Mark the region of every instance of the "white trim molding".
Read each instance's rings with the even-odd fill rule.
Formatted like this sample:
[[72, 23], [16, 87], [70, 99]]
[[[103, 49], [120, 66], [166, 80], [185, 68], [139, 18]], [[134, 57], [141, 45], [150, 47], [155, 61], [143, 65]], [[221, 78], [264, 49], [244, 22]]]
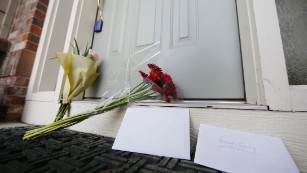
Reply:
[[275, 0], [237, 0], [238, 8], [238, 14], [240, 25], [241, 42], [245, 84], [246, 94], [246, 99], [247, 103], [269, 106], [269, 110], [286, 111], [307, 111], [307, 85], [303, 86], [289, 86], [288, 77], [286, 65], [277, 12]]
[[264, 88], [266, 103], [271, 110], [290, 111], [292, 110], [291, 105], [290, 92], [289, 88], [287, 71], [286, 66], [283, 49], [280, 31], [277, 13], [276, 7], [275, 0], [254, 0], [253, 3], [257, 36], [258, 36], [259, 55], [258, 59], [260, 59], [261, 67], [262, 79]]
[[245, 87], [246, 98], [246, 102], [250, 104], [262, 105], [266, 105], [266, 102], [264, 94], [264, 89], [262, 79], [261, 66], [259, 58], [259, 52], [255, 20], [254, 12], [252, 0], [237, 0], [238, 17], [240, 33], [241, 48], [242, 56], [243, 67]]

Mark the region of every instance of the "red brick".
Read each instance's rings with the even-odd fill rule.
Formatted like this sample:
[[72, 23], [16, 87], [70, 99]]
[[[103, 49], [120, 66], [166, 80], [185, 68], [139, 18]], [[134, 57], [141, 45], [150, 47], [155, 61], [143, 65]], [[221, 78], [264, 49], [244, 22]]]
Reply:
[[32, 32], [31, 31], [32, 25], [27, 25], [23, 27], [23, 28], [17, 31], [21, 34]]
[[45, 18], [45, 14], [42, 12], [38, 10], [36, 10], [35, 13], [35, 17], [39, 18], [40, 20], [44, 20]]
[[8, 86], [5, 91], [7, 95], [18, 96], [25, 96], [27, 92], [27, 88], [25, 87], [12, 86]]
[[23, 33], [22, 40], [24, 41], [28, 41], [38, 45], [40, 38], [40, 37], [32, 33], [25, 33], [24, 35]]
[[20, 50], [13, 52], [9, 53], [5, 59], [2, 64], [2, 66], [0, 70], [0, 76], [2, 76], [2, 77], [15, 75], [17, 66], [21, 52], [21, 50]]
[[28, 50], [32, 50], [30, 51], [36, 52], [38, 47], [38, 45], [34, 43], [30, 42], [27, 42], [26, 47], [24, 47]]
[[5, 86], [9, 85], [12, 81], [13, 80], [9, 80], [13, 77], [6, 77], [4, 78], [0, 78], [0, 86]]
[[48, 6], [49, 2], [49, 0], [39, 0], [40, 2], [46, 6]]
[[17, 76], [8, 76], [10, 77], [0, 78], [0, 86], [9, 86], [14, 85], [19, 86], [23, 86], [27, 87], [29, 82], [29, 78]]
[[27, 87], [29, 83], [29, 78], [17, 76], [15, 78], [15, 83], [13, 83], [17, 86], [26, 86]]
[[[23, 28], [18, 29], [13, 31], [12, 29], [13, 32], [11, 32], [8, 38], [8, 39], [12, 44], [11, 48], [12, 47], [14, 47], [14, 43], [15, 44], [19, 42], [21, 42], [21, 35], [26, 34], [24, 33], [29, 33], [31, 29], [32, 25], [24, 25]], [[18, 40], [17, 42], [15, 41]]]
[[4, 95], [0, 95], [0, 105], [7, 105], [9, 101], [8, 98], [8, 96]]
[[34, 65], [35, 55], [37, 53], [27, 50], [23, 50], [20, 56], [20, 57], [17, 68], [16, 69], [16, 74], [17, 76], [21, 76], [25, 77], [30, 78], [30, 76], [32, 71], [33, 63]]
[[7, 82], [6, 78], [0, 78], [0, 86], [5, 86]]
[[21, 106], [9, 106], [7, 112], [7, 114], [14, 114], [21, 115], [23, 112], [23, 105], [19, 105]]
[[0, 95], [6, 95], [7, 93], [7, 87], [5, 86], [0, 86]]
[[35, 34], [39, 36], [41, 35], [42, 29], [40, 27], [33, 25], [32, 24], [30, 32]]
[[45, 22], [41, 20], [36, 17], [34, 17], [32, 21], [32, 24], [42, 28], [44, 23]]
[[22, 39], [22, 41], [28, 40], [29, 36], [29, 33], [25, 33], [27, 34], [23, 34]]
[[21, 120], [21, 114], [7, 114], [4, 118], [3, 120], [7, 122], [20, 122]]
[[15, 96], [8, 96], [8, 104], [11, 105], [23, 105], [25, 102], [25, 97]]
[[40, 37], [34, 34], [30, 33], [29, 38], [28, 40], [38, 45], [39, 43]]
[[42, 13], [46, 14], [47, 10], [47, 6], [43, 4], [40, 2], [38, 2], [36, 8], [42, 12]]

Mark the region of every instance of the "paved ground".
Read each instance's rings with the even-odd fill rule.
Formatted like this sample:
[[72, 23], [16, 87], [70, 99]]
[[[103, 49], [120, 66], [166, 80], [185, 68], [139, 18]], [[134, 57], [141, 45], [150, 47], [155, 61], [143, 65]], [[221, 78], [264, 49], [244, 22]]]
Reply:
[[114, 141], [113, 138], [104, 137], [96, 135], [67, 130], [60, 131], [50, 134], [38, 139], [23, 141], [21, 139], [26, 130], [34, 129], [34, 126], [26, 126], [28, 127], [0, 128], [0, 172], [3, 173], [42, 172], [47, 173], [68, 172], [92, 173], [101, 172], [123, 172], [127, 173], [136, 172], [150, 173], [155, 172], [168, 173], [175, 172], [200, 173], [198, 172], [219, 173], [218, 171], [195, 164], [191, 161], [135, 153], [112, 150], [111, 148]]

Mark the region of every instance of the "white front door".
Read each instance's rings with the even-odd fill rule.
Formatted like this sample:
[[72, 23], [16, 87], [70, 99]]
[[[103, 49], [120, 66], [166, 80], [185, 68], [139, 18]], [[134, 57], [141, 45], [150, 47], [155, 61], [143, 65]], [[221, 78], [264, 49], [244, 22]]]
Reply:
[[104, 27], [102, 33], [96, 33], [94, 37], [93, 48], [102, 55], [101, 78], [93, 87], [86, 92], [86, 97], [98, 97], [103, 95], [107, 91], [113, 93], [130, 82], [132, 86], [139, 82], [140, 78], [137, 71], [141, 69], [145, 70], [146, 63], [155, 63], [172, 76], [176, 85], [177, 85], [179, 98], [186, 99], [244, 99], [244, 89], [238, 26], [236, 6], [236, 0], [134, 0], [122, 2], [122, 1], [115, 0], [113, 1], [105, 1], [104, 8]]

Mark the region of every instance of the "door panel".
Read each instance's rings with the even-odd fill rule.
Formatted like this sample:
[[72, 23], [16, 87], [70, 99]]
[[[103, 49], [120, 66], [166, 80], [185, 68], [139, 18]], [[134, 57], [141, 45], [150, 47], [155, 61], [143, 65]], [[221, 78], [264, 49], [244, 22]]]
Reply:
[[[199, 99], [207, 98], [211, 99], [236, 99], [244, 98], [244, 92], [242, 70], [239, 35], [235, 0], [183, 0], [177, 1], [175, 0], [165, 6], [163, 21], [163, 31], [164, 35], [169, 35], [172, 37], [163, 37], [162, 48], [162, 56], [157, 58], [156, 62], [169, 72], [174, 78], [180, 92], [180, 96], [184, 98]], [[188, 29], [188, 33], [184, 32]]]
[[[183, 99], [244, 99], [244, 90], [241, 59], [238, 25], [235, 0], [131, 0], [125, 6], [120, 8], [116, 6], [119, 2], [115, 1], [107, 1], [105, 9], [109, 8], [113, 10], [105, 11], [105, 27], [102, 33], [95, 34], [93, 48], [104, 56], [101, 71], [104, 79], [98, 82], [90, 89], [86, 93], [86, 97], [91, 97], [100, 96], [108, 90], [113, 89], [115, 91], [126, 84], [130, 84], [133, 86], [141, 80], [137, 72], [139, 69], [146, 70], [146, 63], [155, 63], [160, 66], [173, 77], [178, 89], [179, 97]], [[120, 36], [122, 40], [122, 54], [112, 55], [113, 50], [104, 49], [109, 46], [107, 40], [114, 41], [114, 39]], [[110, 16], [118, 15], [117, 11], [122, 12], [121, 8], [125, 8], [127, 13], [121, 15], [116, 21], [108, 20], [107, 16], [111, 18]], [[124, 27], [124, 32], [119, 34], [112, 33], [121, 29]], [[116, 25], [119, 19], [124, 26]], [[113, 76], [108, 72], [112, 66]], [[126, 67], [130, 67], [127, 72]], [[112, 30], [107, 27], [114, 28]]]

